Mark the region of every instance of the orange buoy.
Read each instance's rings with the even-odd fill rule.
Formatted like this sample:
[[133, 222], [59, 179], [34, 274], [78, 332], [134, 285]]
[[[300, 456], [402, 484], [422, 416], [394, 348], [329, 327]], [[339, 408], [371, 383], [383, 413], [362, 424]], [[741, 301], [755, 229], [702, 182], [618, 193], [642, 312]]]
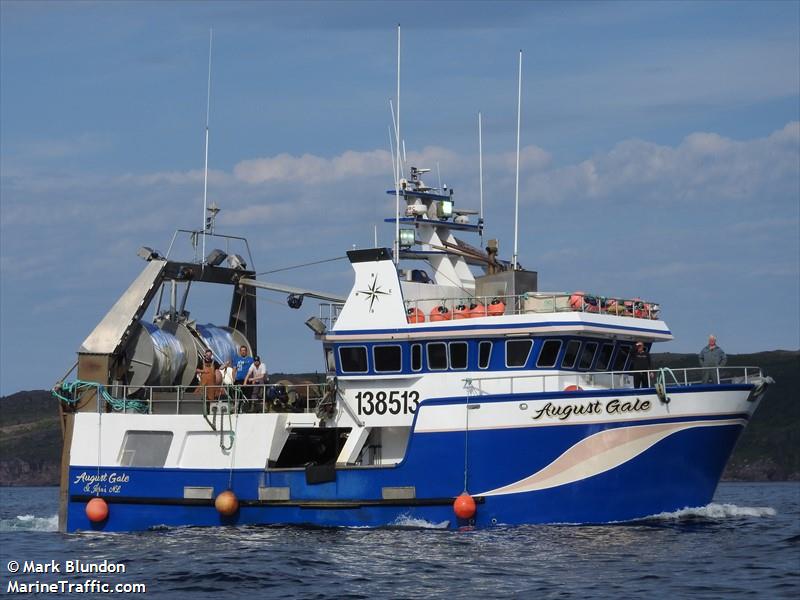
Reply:
[[578, 291], [572, 294], [569, 299], [569, 306], [574, 310], [578, 311], [583, 309], [584, 299], [584, 292]]
[[430, 321], [433, 322], [448, 320], [451, 318], [450, 312], [448, 308], [444, 305], [440, 305], [432, 309], [430, 313]]
[[215, 500], [215, 508], [222, 516], [231, 516], [236, 513], [239, 507], [239, 503], [235, 494], [231, 490], [227, 490], [220, 493]]
[[99, 523], [103, 521], [108, 517], [109, 511], [108, 505], [106, 501], [98, 496], [90, 500], [86, 505], [85, 510], [87, 516], [90, 521], [94, 523]]
[[407, 310], [407, 317], [408, 323], [418, 323], [425, 322], [425, 316], [422, 310], [418, 308], [414, 307]]
[[488, 308], [488, 316], [499, 316], [505, 314], [505, 303], [498, 299], [499, 298], [494, 298], [491, 302]]
[[454, 502], [453, 507], [456, 516], [461, 519], [470, 519], [476, 514], [476, 504], [473, 498], [466, 492], [464, 492], [458, 496]]
[[464, 304], [460, 304], [455, 308], [454, 315], [454, 319], [463, 319], [470, 318], [469, 310]]
[[484, 305], [478, 302], [475, 302], [470, 305], [468, 312], [470, 318], [482, 317], [487, 315], [487, 311]]
[[572, 391], [581, 391], [584, 389], [583, 388], [577, 385], [572, 384], [565, 387], [563, 391], [571, 392]]

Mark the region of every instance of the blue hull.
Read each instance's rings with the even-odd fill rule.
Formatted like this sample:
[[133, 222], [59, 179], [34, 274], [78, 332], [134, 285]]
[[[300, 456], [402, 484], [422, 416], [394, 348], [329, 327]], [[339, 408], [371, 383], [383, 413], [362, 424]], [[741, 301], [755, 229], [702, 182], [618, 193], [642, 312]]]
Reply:
[[[743, 428], [741, 424], [713, 424], [731, 419], [747, 420], [747, 415], [733, 414], [707, 419], [709, 426], [698, 426], [678, 431], [614, 468], [583, 479], [535, 491], [483, 496], [476, 495], [518, 481], [547, 466], [580, 440], [604, 430], [641, 425], [641, 421], [492, 430], [464, 432], [412, 434], [404, 461], [395, 467], [337, 468], [334, 482], [307, 484], [305, 470], [217, 470], [183, 469], [71, 467], [67, 530], [133, 531], [162, 526], [190, 526], [304, 524], [319, 526], [384, 526], [414, 524], [415, 519], [448, 526], [547, 523], [602, 523], [631, 520], [688, 507], [703, 506], [711, 501], [725, 465]], [[213, 487], [213, 495], [232, 488], [240, 502], [240, 510], [232, 517], [221, 517], [210, 500], [184, 500], [184, 486]], [[100, 476], [100, 495], [109, 503], [109, 517], [104, 523], [92, 524], [85, 515], [85, 502], [95, 494], [85, 475]], [[477, 497], [477, 512], [471, 523], [454, 516], [452, 502], [464, 489], [466, 461], [467, 490]], [[415, 499], [382, 500], [382, 487], [415, 487]], [[259, 487], [289, 488], [289, 501], [259, 501]], [[682, 418], [659, 422], [680, 423]]]

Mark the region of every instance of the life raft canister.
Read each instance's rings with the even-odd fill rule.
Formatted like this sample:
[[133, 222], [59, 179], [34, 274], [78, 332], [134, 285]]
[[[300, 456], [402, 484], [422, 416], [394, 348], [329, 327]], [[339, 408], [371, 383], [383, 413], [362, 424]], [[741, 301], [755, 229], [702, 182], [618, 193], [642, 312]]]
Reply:
[[470, 304], [469, 311], [469, 317], [471, 318], [482, 317], [487, 315], [487, 311], [485, 306], [479, 302], [474, 302]]
[[470, 318], [469, 310], [468, 307], [463, 304], [460, 304], [456, 306], [454, 313], [454, 319], [463, 319]]
[[488, 307], [488, 312], [489, 316], [499, 316], [505, 314], [505, 303], [498, 298], [494, 298]]
[[416, 307], [412, 307], [407, 310], [407, 319], [408, 323], [420, 323], [425, 322], [425, 316], [422, 310]]
[[451, 315], [449, 310], [445, 305], [440, 305], [433, 308], [430, 312], [430, 321], [433, 322], [442, 321], [451, 319]]

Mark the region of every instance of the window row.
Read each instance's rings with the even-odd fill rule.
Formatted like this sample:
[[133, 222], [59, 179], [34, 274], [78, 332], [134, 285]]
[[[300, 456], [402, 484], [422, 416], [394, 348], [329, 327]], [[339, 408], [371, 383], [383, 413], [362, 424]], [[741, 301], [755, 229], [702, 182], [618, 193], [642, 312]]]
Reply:
[[[585, 371], [621, 371], [626, 368], [632, 351], [632, 344], [573, 339], [546, 339], [538, 343], [538, 353], [535, 359], [535, 367]], [[426, 368], [430, 371], [467, 370], [469, 366], [470, 343], [466, 341], [438, 342], [405, 344], [410, 352], [408, 368], [412, 372], [418, 372]], [[507, 340], [503, 343], [484, 340], [477, 342], [477, 363], [471, 368], [487, 369], [491, 366], [495, 368], [525, 368], [528, 364], [536, 343], [530, 338]], [[387, 374], [403, 372], [403, 344], [376, 344], [371, 347], [371, 363], [373, 372]], [[370, 372], [369, 348], [363, 345], [338, 347], [340, 372], [345, 373], [361, 374]], [[496, 345], [505, 349], [504, 357], [498, 357], [492, 365], [493, 350]]]

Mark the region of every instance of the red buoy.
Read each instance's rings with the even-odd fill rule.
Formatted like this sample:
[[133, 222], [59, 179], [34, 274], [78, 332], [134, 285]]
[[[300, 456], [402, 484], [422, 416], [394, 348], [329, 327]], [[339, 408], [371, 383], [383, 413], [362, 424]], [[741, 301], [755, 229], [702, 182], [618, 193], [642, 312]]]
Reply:
[[565, 387], [564, 390], [565, 391], [569, 392], [574, 391], [581, 391], [584, 389], [583, 388], [577, 385], [572, 384]]
[[473, 498], [466, 492], [464, 492], [458, 496], [454, 502], [453, 507], [455, 513], [458, 518], [466, 520], [472, 518], [476, 512], [476, 504]]
[[223, 516], [231, 516], [237, 512], [239, 507], [239, 503], [235, 494], [231, 490], [227, 490], [220, 493], [215, 500], [215, 509]]
[[86, 504], [85, 511], [87, 516], [90, 521], [94, 523], [99, 523], [103, 521], [108, 517], [109, 509], [105, 500], [99, 497], [94, 497]]
[[470, 318], [469, 308], [463, 304], [460, 304], [456, 306], [454, 313], [454, 319], [463, 319]]
[[470, 318], [473, 318], [487, 316], [487, 311], [484, 305], [479, 302], [475, 302], [470, 305], [468, 312]]
[[505, 314], [505, 303], [495, 297], [491, 302], [488, 308], [488, 312], [489, 316], [499, 316]]
[[451, 315], [449, 309], [445, 306], [441, 305], [433, 308], [430, 312], [430, 321], [433, 322], [442, 321], [451, 319]]

